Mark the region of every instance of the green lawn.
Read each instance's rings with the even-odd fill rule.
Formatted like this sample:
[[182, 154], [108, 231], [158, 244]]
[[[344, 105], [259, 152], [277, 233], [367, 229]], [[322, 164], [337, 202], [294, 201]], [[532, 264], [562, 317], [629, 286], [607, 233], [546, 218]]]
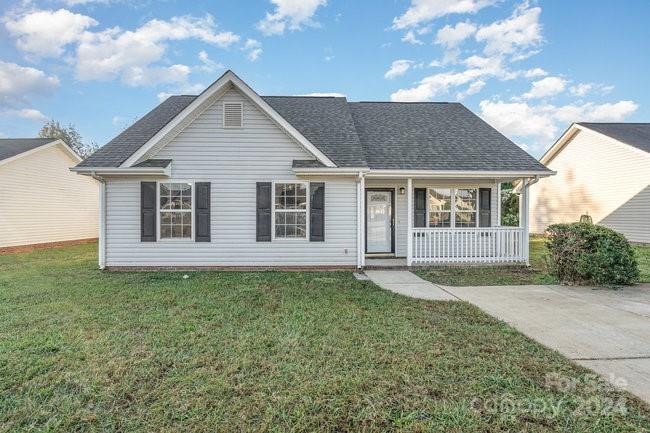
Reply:
[[[531, 236], [530, 241], [530, 267], [520, 266], [492, 266], [462, 267], [440, 267], [422, 268], [416, 272], [420, 277], [439, 284], [455, 286], [510, 285], [541, 284], [557, 284], [557, 279], [549, 273], [546, 258], [547, 251], [543, 237]], [[650, 283], [650, 246], [634, 246], [640, 272], [640, 282]]]
[[[631, 432], [650, 427], [650, 410], [628, 394], [593, 385], [585, 371], [468, 304], [422, 301], [402, 297], [355, 280], [350, 273], [213, 272], [181, 273], [103, 273], [96, 270], [95, 244], [0, 256], [0, 432], [159, 432], [272, 431], [276, 432], [505, 431]], [[578, 385], [566, 389], [545, 386], [549, 373]]]

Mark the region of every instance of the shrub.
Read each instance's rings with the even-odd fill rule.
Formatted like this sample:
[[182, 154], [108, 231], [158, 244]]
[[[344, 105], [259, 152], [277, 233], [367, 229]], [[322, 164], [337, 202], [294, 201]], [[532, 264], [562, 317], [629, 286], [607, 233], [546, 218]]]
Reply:
[[556, 224], [548, 227], [546, 243], [550, 254], [550, 270], [562, 283], [603, 285], [607, 286], [626, 285], [632, 284], [638, 280], [639, 272], [633, 249], [624, 236], [617, 232], [602, 226], [581, 222], [568, 224]]

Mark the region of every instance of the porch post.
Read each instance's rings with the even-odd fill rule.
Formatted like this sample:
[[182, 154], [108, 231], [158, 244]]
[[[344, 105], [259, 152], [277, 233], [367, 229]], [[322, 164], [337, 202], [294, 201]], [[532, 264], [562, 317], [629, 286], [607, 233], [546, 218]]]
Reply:
[[523, 257], [527, 265], [529, 264], [529, 183], [528, 179], [522, 179], [522, 184], [520, 200], [520, 225], [523, 229]]
[[411, 267], [413, 253], [412, 249], [413, 241], [413, 235], [412, 231], [413, 225], [413, 194], [412, 179], [408, 177], [407, 182], [407, 266]]

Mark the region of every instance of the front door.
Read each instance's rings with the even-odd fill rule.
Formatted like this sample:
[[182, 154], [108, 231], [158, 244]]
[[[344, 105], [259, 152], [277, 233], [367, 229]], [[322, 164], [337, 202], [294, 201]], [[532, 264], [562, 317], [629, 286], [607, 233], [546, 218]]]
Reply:
[[393, 197], [393, 190], [366, 190], [366, 253], [389, 253], [393, 252], [393, 211], [392, 207]]

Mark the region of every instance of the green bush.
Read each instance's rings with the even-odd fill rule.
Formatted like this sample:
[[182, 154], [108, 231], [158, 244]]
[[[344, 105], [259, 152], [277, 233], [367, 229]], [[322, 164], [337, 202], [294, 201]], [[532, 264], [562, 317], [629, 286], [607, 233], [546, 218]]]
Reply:
[[602, 226], [586, 223], [573, 223], [569, 224], [558, 224], [549, 226], [547, 230], [547, 245], [550, 255], [550, 270], [562, 283], [581, 284], [590, 284], [610, 286], [634, 284], [639, 278], [638, 266], [634, 255], [634, 251], [624, 236], [617, 232]]

